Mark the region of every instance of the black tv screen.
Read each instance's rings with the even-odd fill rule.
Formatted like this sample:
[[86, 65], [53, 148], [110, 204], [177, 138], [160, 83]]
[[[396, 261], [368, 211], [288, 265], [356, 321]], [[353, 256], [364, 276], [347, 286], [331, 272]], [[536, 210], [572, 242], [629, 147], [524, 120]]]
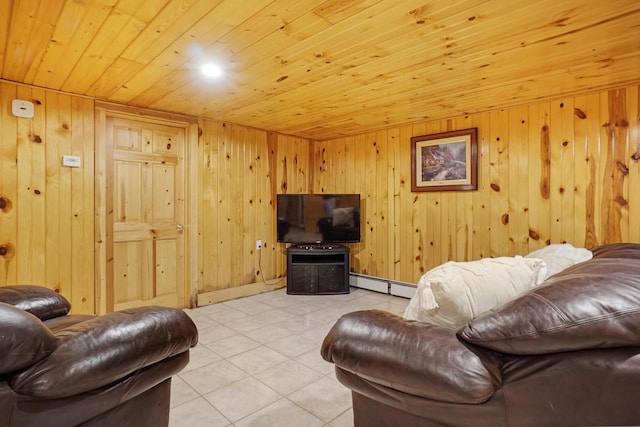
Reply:
[[322, 243], [351, 243], [360, 241], [360, 194], [277, 194], [277, 241], [283, 243], [307, 244]]

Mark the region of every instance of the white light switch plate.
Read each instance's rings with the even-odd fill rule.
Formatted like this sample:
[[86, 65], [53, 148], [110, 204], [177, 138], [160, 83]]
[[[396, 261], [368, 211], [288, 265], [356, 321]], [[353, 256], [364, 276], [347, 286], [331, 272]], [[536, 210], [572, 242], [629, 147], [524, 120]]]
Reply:
[[78, 156], [65, 155], [64, 154], [62, 163], [64, 167], [65, 166], [77, 168], [80, 167], [81, 163], [81, 158]]

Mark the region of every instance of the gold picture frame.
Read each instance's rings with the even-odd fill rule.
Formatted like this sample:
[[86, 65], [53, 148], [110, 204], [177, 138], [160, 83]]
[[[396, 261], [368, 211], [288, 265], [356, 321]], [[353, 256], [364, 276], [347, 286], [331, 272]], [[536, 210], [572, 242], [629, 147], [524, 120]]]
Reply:
[[462, 191], [477, 190], [477, 128], [466, 129], [413, 137], [411, 139], [411, 169], [412, 179], [411, 188], [412, 192], [431, 191]]

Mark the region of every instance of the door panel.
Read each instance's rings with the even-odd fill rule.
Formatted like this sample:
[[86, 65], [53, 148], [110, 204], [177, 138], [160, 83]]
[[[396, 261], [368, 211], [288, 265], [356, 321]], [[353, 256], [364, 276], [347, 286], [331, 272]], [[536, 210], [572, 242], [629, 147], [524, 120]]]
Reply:
[[114, 129], [114, 149], [119, 150], [124, 150], [141, 151], [142, 147], [142, 143], [141, 130], [122, 127], [118, 127]]
[[152, 248], [148, 241], [140, 240], [132, 240], [123, 242], [116, 243], [114, 252], [118, 254], [114, 259], [114, 266], [115, 290], [114, 301], [117, 306], [134, 301], [144, 301], [150, 298], [148, 287], [143, 286], [145, 278], [149, 277], [150, 269], [152, 262]]
[[156, 240], [156, 252], [155, 256], [156, 260], [155, 266], [156, 284], [156, 294], [159, 296], [169, 296], [175, 289], [175, 282], [177, 274], [176, 265], [173, 258], [176, 252], [175, 239], [169, 239], [165, 240]]
[[152, 169], [153, 191], [152, 207], [151, 214], [155, 222], [171, 222], [176, 220], [175, 209], [175, 186], [176, 180], [175, 175], [176, 171], [174, 166], [170, 165], [154, 165]]
[[115, 222], [120, 223], [141, 223], [143, 218], [141, 201], [138, 196], [142, 191], [143, 185], [142, 181], [143, 177], [143, 172], [140, 164], [117, 161], [114, 164], [114, 175], [115, 179], [114, 192]]
[[185, 132], [183, 128], [113, 117], [107, 117], [108, 135], [114, 136], [110, 156], [111, 164], [107, 165], [108, 177], [111, 181], [111, 205], [113, 209], [112, 235], [107, 243], [113, 246], [113, 283], [106, 285], [113, 293], [114, 310], [146, 305], [157, 305], [184, 307], [185, 241], [183, 231], [184, 213], [184, 169]]

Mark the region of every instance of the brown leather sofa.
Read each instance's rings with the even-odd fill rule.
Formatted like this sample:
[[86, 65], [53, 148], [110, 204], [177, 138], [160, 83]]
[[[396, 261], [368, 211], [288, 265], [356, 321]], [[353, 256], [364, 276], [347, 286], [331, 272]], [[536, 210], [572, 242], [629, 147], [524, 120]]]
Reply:
[[342, 316], [326, 336], [321, 351], [324, 359], [334, 363], [338, 380], [352, 391], [355, 426], [585, 426], [640, 425], [640, 406], [638, 398], [640, 387], [640, 244], [611, 244], [592, 249], [593, 259], [573, 266], [551, 277], [534, 289], [475, 319], [457, 331], [425, 323], [409, 322], [398, 316], [377, 310], [355, 312]]
[[101, 316], [81, 315], [69, 315], [70, 304], [64, 297], [44, 287], [27, 285], [0, 287], [0, 426], [39, 426], [168, 426], [171, 377], [183, 369], [189, 359], [189, 349], [197, 343], [197, 329], [189, 317], [181, 310], [158, 307], [149, 307], [126, 310]]

